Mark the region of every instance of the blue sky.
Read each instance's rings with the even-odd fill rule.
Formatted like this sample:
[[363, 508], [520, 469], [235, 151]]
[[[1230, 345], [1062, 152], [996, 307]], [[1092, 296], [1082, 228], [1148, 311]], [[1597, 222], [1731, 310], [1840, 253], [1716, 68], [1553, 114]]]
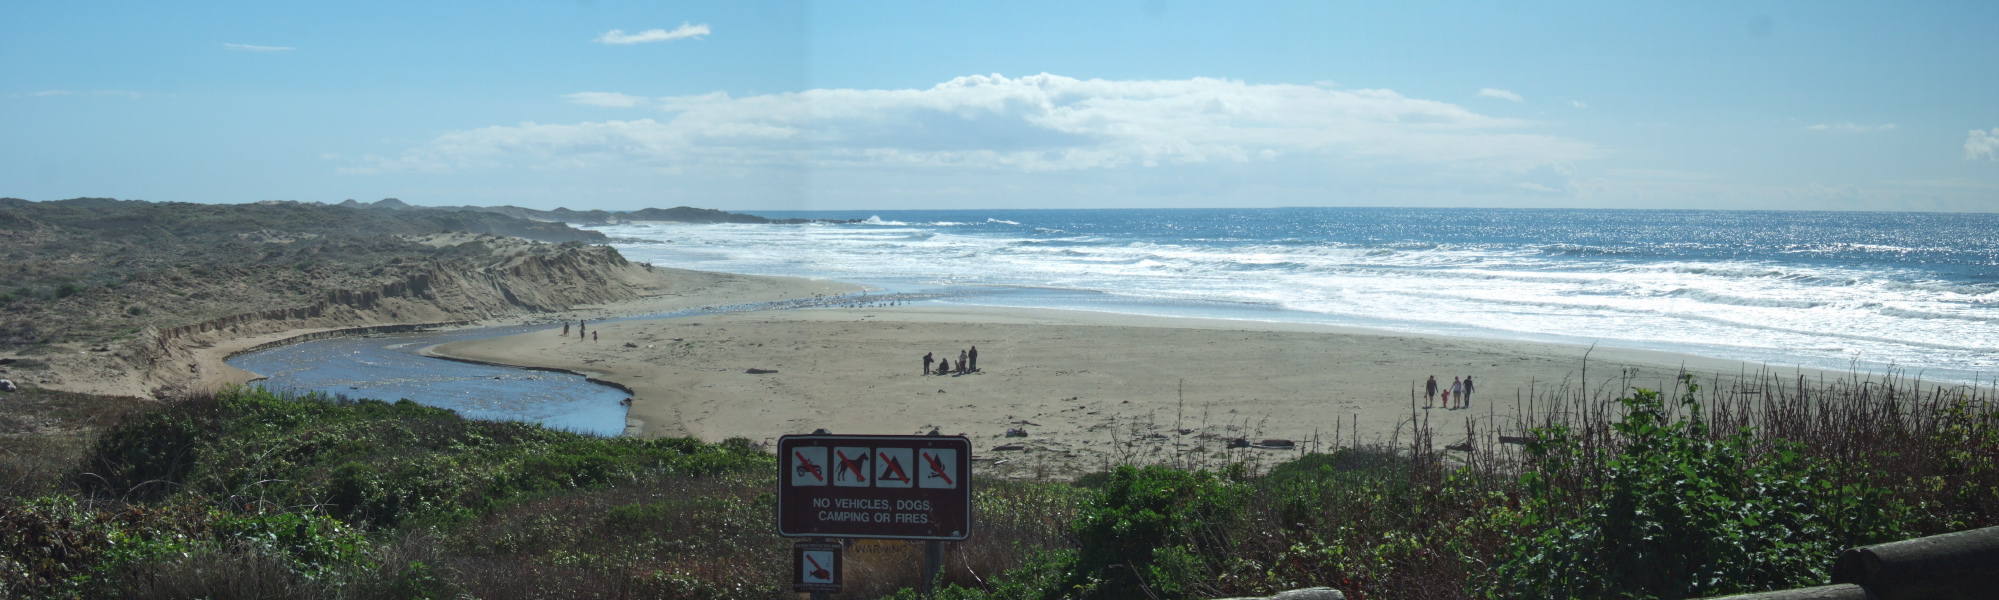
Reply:
[[412, 203], [633, 208], [682, 204], [730, 209], [822, 209], [1255, 206], [1484, 206], [1999, 211], [1999, 3], [1437, 3], [948, 2], [872, 3], [474, 2], [206, 3], [30, 2], [0, 3], [0, 196], [46, 199], [93, 196], [200, 202], [401, 198]]

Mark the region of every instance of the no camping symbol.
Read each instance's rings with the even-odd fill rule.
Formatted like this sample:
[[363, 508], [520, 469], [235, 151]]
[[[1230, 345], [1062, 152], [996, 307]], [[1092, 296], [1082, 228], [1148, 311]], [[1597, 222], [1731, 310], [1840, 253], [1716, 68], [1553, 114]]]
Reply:
[[912, 460], [913, 448], [877, 448], [875, 456], [876, 471], [875, 478], [876, 486], [886, 488], [909, 488], [915, 485], [915, 477], [911, 474], [921, 472]]

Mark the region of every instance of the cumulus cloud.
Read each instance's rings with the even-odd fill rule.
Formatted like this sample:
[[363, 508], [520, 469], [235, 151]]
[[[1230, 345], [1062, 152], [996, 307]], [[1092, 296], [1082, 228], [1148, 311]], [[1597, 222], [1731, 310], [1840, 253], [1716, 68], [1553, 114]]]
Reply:
[[225, 43], [221, 45], [226, 49], [232, 51], [257, 52], [282, 52], [296, 50], [292, 47], [251, 45], [247, 44]]
[[1479, 97], [1486, 97], [1502, 99], [1514, 102], [1523, 102], [1524, 98], [1518, 94], [1507, 90], [1492, 88], [1483, 88], [1475, 94]]
[[612, 92], [581, 92], [566, 95], [562, 97], [574, 103], [603, 107], [622, 108], [632, 108], [648, 102], [648, 98]]
[[826, 89], [737, 97], [722, 93], [650, 99], [598, 91], [567, 95], [569, 101], [604, 106], [650, 105], [665, 114], [657, 118], [565, 124], [526, 123], [447, 133], [396, 158], [371, 157], [359, 171], [426, 171], [519, 165], [560, 166], [620, 161], [661, 168], [695, 165], [876, 165], [1050, 171], [1284, 160], [1331, 160], [1354, 166], [1424, 164], [1472, 171], [1511, 172], [1595, 157], [1599, 150], [1576, 140], [1524, 132], [1533, 123], [1478, 114], [1454, 104], [1406, 97], [1389, 90], [1335, 90], [1306, 85], [1255, 84], [1219, 79], [1106, 81], [1042, 74], [1012, 79], [1001, 75], [960, 77], [925, 89]]
[[1851, 133], [1860, 133], [1889, 131], [1897, 128], [1896, 124], [1866, 125], [1860, 125], [1848, 122], [1832, 124], [1814, 124], [1805, 128], [1809, 130], [1820, 131], [1833, 131]]
[[698, 38], [710, 34], [711, 30], [708, 24], [693, 25], [683, 21], [682, 25], [670, 31], [663, 29], [653, 29], [634, 34], [627, 34], [619, 29], [613, 29], [592, 41], [613, 45], [624, 45], [667, 41], [686, 38]]
[[1966, 160], [1974, 160], [1981, 159], [1999, 161], [1999, 128], [1993, 128], [1990, 132], [1975, 129], [1970, 131], [1964, 146]]

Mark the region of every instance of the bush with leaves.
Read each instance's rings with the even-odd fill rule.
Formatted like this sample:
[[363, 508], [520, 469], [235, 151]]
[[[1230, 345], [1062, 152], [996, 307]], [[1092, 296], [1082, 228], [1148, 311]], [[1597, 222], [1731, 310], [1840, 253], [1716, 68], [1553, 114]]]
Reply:
[[1141, 467], [1123, 466], [1113, 470], [1096, 495], [1085, 502], [1071, 528], [1077, 544], [1064, 584], [1051, 592], [1080, 598], [1112, 600], [1192, 597], [1203, 590], [1229, 554], [1227, 532], [1251, 489], [1232, 476], [1205, 471], [1186, 471], [1156, 465]]
[[1561, 427], [1537, 429], [1528, 449], [1536, 468], [1521, 476], [1526, 495], [1517, 525], [1522, 534], [1509, 545], [1491, 595], [1503, 598], [1547, 598], [1566, 597], [1674, 599], [1825, 584], [1832, 557], [1847, 544], [1891, 538], [1896, 504], [1885, 500], [1886, 491], [1857, 485], [1834, 486], [1824, 472], [1781, 439], [1760, 450], [1751, 430], [1714, 435], [1703, 422], [1690, 377], [1680, 401], [1686, 417], [1670, 419], [1660, 392], [1638, 389], [1622, 401], [1628, 412], [1614, 428], [1623, 445], [1618, 455], [1607, 463], [1600, 491], [1573, 484], [1597, 479], [1575, 471], [1583, 464], [1582, 449]]

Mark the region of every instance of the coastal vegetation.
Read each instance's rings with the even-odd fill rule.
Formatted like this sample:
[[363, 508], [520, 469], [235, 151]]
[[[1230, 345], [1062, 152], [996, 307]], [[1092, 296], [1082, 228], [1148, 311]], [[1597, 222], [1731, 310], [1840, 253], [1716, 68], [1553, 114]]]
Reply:
[[[1119, 465], [1072, 482], [983, 480], [975, 500], [977, 536], [948, 548], [942, 598], [1209, 598], [1327, 585], [1358, 598], [1693, 597], [1823, 583], [1840, 548], [1996, 524], [1999, 506], [1999, 416], [1990, 390], [1890, 378], [1869, 381], [1683, 380], [1672, 390], [1634, 390], [1620, 380], [1537, 389], [1514, 421], [1492, 418], [1463, 434], [1429, 431], [1418, 414], [1398, 433], [1289, 452], [1205, 447], [1170, 464]], [[29, 597], [185, 597], [498, 598], [573, 597], [773, 598], [788, 596], [783, 541], [772, 534], [775, 461], [750, 440], [596, 438], [512, 422], [475, 421], [413, 403], [286, 395], [239, 389], [168, 404], [29, 389], [0, 398], [6, 428], [0, 468], [0, 594]], [[918, 550], [903, 544], [861, 544], [850, 550], [848, 597], [916, 597]]]

